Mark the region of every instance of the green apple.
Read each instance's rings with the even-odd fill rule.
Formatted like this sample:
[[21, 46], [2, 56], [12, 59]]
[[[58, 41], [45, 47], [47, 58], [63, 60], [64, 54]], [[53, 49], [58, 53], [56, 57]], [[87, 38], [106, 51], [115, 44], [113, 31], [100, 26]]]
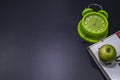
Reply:
[[106, 64], [110, 64], [114, 59], [115, 61], [116, 55], [116, 51], [115, 47], [110, 44], [105, 44], [103, 45], [99, 48], [98, 53], [99, 58], [102, 62]]

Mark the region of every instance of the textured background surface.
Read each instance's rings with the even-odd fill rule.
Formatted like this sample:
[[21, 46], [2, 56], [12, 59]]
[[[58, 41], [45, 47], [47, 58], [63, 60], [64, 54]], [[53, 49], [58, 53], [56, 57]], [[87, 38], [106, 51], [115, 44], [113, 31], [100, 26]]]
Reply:
[[[103, 76], [98, 68], [94, 62], [91, 58], [86, 49], [86, 47], [91, 44], [83, 42], [83, 40], [78, 36], [77, 31], [77, 25], [82, 16], [81, 15], [82, 10], [90, 3], [95, 3], [95, 1], [93, 0], [38, 0], [11, 0], [5, 1], [1, 0], [0, 3], [0, 80], [105, 80], [104, 76]], [[107, 0], [100, 1], [102, 0], [96, 2], [103, 6], [103, 8], [109, 12], [109, 35], [119, 30], [120, 30], [120, 14], [119, 8], [120, 6], [118, 0], [114, 1], [115, 0], [105, 1]]]

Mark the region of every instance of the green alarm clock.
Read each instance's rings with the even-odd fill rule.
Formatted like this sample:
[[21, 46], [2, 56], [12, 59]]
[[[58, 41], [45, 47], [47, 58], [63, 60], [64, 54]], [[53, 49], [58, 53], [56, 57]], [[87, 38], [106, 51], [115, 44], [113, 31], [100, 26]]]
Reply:
[[[81, 38], [90, 43], [94, 43], [100, 41], [102, 39], [106, 38], [108, 34], [108, 13], [104, 10], [103, 10], [102, 6], [101, 6], [98, 4], [91, 4], [87, 6], [89, 7], [88, 8], [85, 8], [82, 12], [82, 19], [79, 21], [78, 26], [78, 34], [79, 34]], [[97, 6], [101, 9], [97, 11], [95, 11], [91, 8], [90, 7], [94, 5], [95, 6]]]

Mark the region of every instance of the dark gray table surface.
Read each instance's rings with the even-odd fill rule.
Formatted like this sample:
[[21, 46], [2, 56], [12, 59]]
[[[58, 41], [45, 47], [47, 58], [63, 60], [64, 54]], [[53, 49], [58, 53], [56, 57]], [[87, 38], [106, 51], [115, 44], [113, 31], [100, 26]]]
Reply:
[[86, 48], [91, 44], [85, 42], [78, 36], [77, 29], [77, 25], [82, 16], [81, 15], [82, 10], [86, 7], [91, 3], [98, 3], [103, 6], [103, 8], [109, 12], [109, 35], [119, 30], [120, 30], [120, 11], [119, 6], [120, 8], [119, 0], [102, 0], [95, 1], [93, 0], [40, 0], [1, 0], [0, 3], [0, 80], [106, 80], [97, 66], [94, 62], [91, 57], [88, 53]]

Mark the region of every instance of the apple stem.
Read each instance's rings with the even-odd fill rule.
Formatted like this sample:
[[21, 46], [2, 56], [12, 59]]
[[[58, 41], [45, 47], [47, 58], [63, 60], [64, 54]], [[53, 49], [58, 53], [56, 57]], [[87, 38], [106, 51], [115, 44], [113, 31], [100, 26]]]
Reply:
[[108, 48], [107, 51], [110, 52], [110, 48]]

